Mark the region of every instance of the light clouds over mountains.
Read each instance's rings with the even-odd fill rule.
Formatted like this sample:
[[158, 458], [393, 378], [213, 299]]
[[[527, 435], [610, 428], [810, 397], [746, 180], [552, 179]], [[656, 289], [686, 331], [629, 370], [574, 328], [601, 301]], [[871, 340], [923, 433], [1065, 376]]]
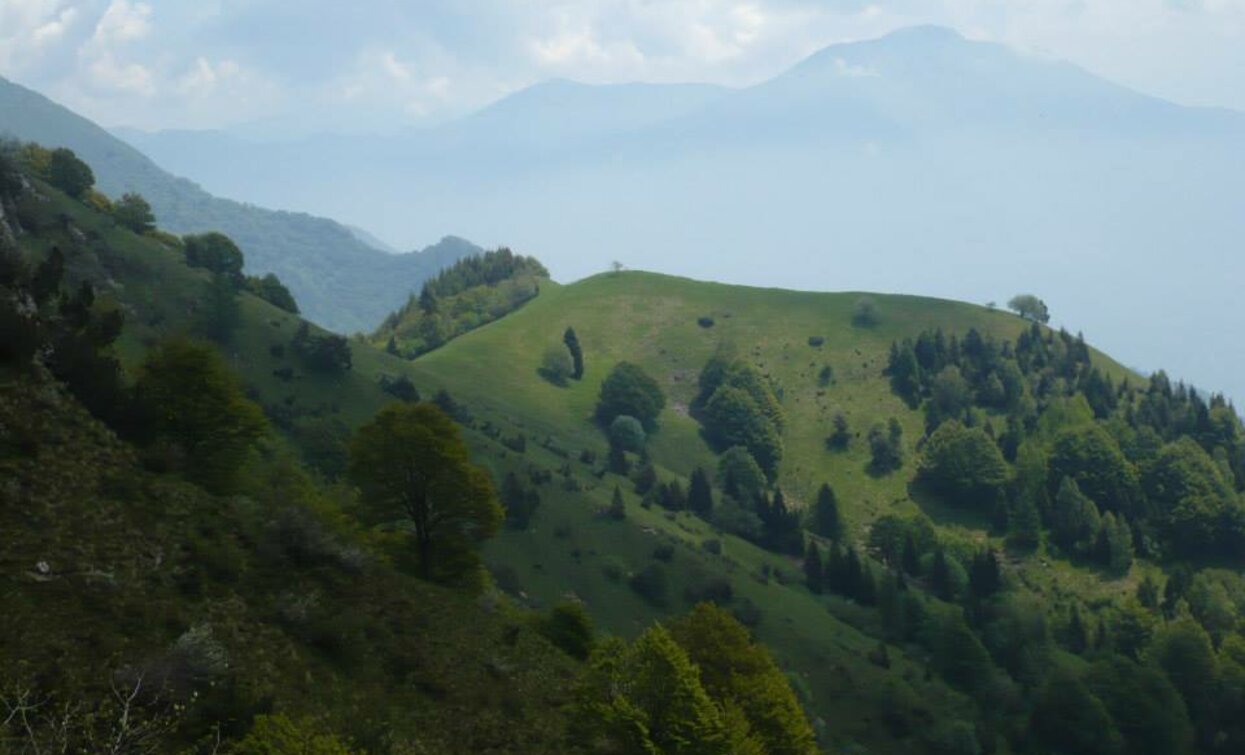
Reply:
[[1245, 108], [1245, 2], [1238, 0], [898, 0], [829, 2], [812, 0], [587, 0], [540, 2], [525, 0], [451, 0], [338, 2], [261, 0], [0, 0], [0, 74], [38, 89], [102, 123], [147, 128], [215, 128], [258, 122], [279, 130], [387, 130], [454, 117], [537, 81], [560, 76], [593, 83], [698, 81], [737, 86], [761, 82], [827, 44], [877, 36], [903, 26], [929, 22], [955, 27], [970, 37], [1000, 41], [1035, 53], [1069, 59], [1118, 82], [1179, 102]]

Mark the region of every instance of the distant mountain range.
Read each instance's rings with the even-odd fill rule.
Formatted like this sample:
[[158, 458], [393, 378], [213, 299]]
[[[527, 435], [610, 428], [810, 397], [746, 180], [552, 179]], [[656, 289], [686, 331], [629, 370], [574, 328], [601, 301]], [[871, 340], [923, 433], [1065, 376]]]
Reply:
[[124, 134], [133, 144], [218, 193], [268, 205], [332, 215], [405, 246], [449, 226], [471, 238], [538, 255], [558, 279], [579, 278], [619, 260], [630, 266], [731, 282], [815, 289], [891, 290], [986, 302], [1033, 290], [1049, 301], [1057, 321], [1083, 330], [1131, 364], [1147, 368], [1176, 363], [1200, 386], [1245, 398], [1245, 354], [1210, 346], [1238, 341], [1242, 318], [1234, 303], [1245, 269], [1240, 244], [1245, 235], [1245, 116], [1232, 111], [1178, 106], [1105, 81], [1071, 64], [1043, 59], [934, 27], [918, 27], [874, 40], [828, 47], [769, 81], [741, 89], [643, 84], [592, 86], [557, 80], [522, 90], [462, 120], [392, 136], [329, 136], [262, 144], [222, 134]]
[[[161, 227], [180, 234], [218, 229], [232, 237], [244, 251], [249, 273], [276, 273], [289, 287], [306, 317], [328, 328], [344, 332], [372, 330], [429, 277], [464, 256], [482, 251], [462, 238], [448, 237], [418, 253], [392, 254], [366, 232], [302, 212], [279, 212], [214, 196], [190, 181], [170, 174], [140, 152], [98, 126], [34, 92], [0, 78], [0, 134], [52, 146], [68, 146], [93, 167], [99, 188], [113, 198], [127, 191], [138, 191], [150, 201]], [[188, 143], [187, 150], [200, 149]]]

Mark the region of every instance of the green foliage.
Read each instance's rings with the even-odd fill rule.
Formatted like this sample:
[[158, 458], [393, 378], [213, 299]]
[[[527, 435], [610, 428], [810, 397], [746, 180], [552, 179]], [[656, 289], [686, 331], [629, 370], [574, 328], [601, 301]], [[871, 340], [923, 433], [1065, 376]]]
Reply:
[[76, 199], [82, 199], [95, 184], [95, 176], [89, 165], [79, 159], [72, 149], [61, 147], [51, 151], [47, 174], [49, 182], [58, 189]]
[[542, 502], [539, 493], [536, 488], [525, 485], [521, 478], [513, 472], [508, 472], [503, 481], [500, 492], [500, 501], [505, 511], [506, 523], [513, 529], [524, 530], [529, 527], [532, 519]]
[[989, 511], [998, 501], [1009, 478], [1009, 469], [995, 443], [979, 428], [967, 428], [954, 419], [943, 423], [928, 439], [924, 448], [918, 474], [931, 488], [955, 502]]
[[541, 634], [557, 647], [572, 657], [581, 660], [586, 660], [592, 652], [595, 642], [593, 625], [590, 616], [579, 602], [564, 602], [552, 608], [548, 616], [539, 618], [537, 627]]
[[589, 668], [580, 683], [573, 707], [571, 737], [584, 751], [592, 753], [637, 753], [682, 755], [726, 755], [732, 752], [731, 736], [722, 714], [701, 684], [697, 668], [667, 630], [659, 625], [646, 630], [630, 647], [617, 640], [603, 642], [592, 656]]
[[1144, 491], [1162, 519], [1175, 549], [1183, 555], [1194, 556], [1229, 550], [1241, 518], [1241, 504], [1231, 485], [1213, 459], [1192, 438], [1184, 437], [1163, 447], [1156, 457], [1146, 468], [1142, 481]]
[[814, 534], [833, 540], [838, 540], [843, 535], [843, 528], [842, 519], [837, 499], [833, 490], [828, 483], [823, 483], [819, 490], [810, 515], [809, 528]]
[[1122, 740], [1104, 704], [1074, 675], [1064, 670], [1056, 670], [1039, 691], [1030, 719], [1029, 732], [1034, 741], [1052, 751], [1072, 755], [1108, 755], [1121, 751]]
[[1082, 492], [1104, 510], [1133, 515], [1140, 513], [1140, 489], [1136, 470], [1123, 455], [1117, 442], [1101, 426], [1090, 424], [1062, 431], [1055, 438], [1049, 458], [1049, 479], [1053, 490], [1065, 477], [1075, 481]]
[[904, 455], [902, 440], [902, 427], [896, 419], [892, 417], [885, 427], [880, 423], [874, 424], [870, 429], [868, 436], [871, 456], [870, 469], [876, 474], [885, 474], [893, 471], [902, 466]]
[[[534, 258], [513, 254], [508, 248], [461, 258], [424, 283], [418, 295], [411, 295], [403, 307], [389, 315], [373, 335], [372, 342], [379, 345], [393, 337], [405, 356], [414, 357], [437, 348], [456, 337], [513, 312], [538, 294], [541, 281], [548, 278], [548, 271]], [[573, 364], [570, 375], [576, 374]]]
[[628, 583], [632, 590], [647, 602], [655, 606], [664, 606], [667, 601], [669, 586], [669, 578], [665, 568], [658, 564], [650, 563], [630, 577]]
[[783, 454], [782, 433], [785, 423], [785, 416], [772, 383], [752, 366], [719, 351], [702, 369], [699, 379], [699, 393], [695, 403], [707, 439], [720, 450], [736, 446], [746, 447], [762, 469], [771, 479], [775, 478]]
[[741, 446], [736, 446], [727, 450], [719, 459], [717, 475], [719, 486], [725, 494], [741, 502], [751, 504], [761, 497], [768, 484], [766, 477], [760, 467], [747, 449]]
[[880, 322], [880, 318], [876, 302], [870, 297], [860, 297], [856, 302], [854, 307], [851, 321], [854, 326], [864, 328], [869, 328], [876, 327]]
[[1192, 732], [1185, 706], [1177, 691], [1164, 674], [1152, 668], [1136, 664], [1118, 656], [1107, 656], [1094, 663], [1085, 680], [1090, 690], [1105, 706], [1122, 737], [1126, 752], [1142, 755], [1174, 755], [1187, 751], [1192, 739]]
[[574, 368], [572, 359], [565, 348], [559, 346], [551, 345], [543, 353], [539, 374], [551, 383], [558, 386], [565, 386], [574, 373]]
[[155, 230], [155, 224], [156, 220], [150, 205], [141, 194], [127, 192], [112, 205], [112, 215], [119, 224], [135, 233], [143, 234]]
[[288, 289], [275, 274], [269, 273], [261, 277], [251, 276], [246, 278], [246, 287], [251, 293], [281, 309], [292, 314], [299, 314], [299, 308], [293, 296]]
[[563, 336], [563, 341], [572, 359], [572, 370], [571, 377], [576, 380], [582, 379], [584, 372], [584, 364], [582, 348], [578, 339], [577, 335], [572, 327], [568, 326]]
[[257, 715], [248, 734], [226, 751], [243, 755], [351, 755], [356, 752], [334, 735], [323, 731], [315, 722], [307, 719], [292, 719], [283, 714]]
[[291, 342], [291, 347], [310, 369], [326, 373], [340, 373], [351, 370], [353, 363], [353, 358], [350, 345], [345, 337], [329, 333], [312, 333], [308, 323], [302, 321]]
[[170, 453], [187, 478], [216, 493], [231, 492], [237, 488], [244, 463], [257, 442], [268, 428], [260, 408], [247, 399], [237, 379], [213, 347], [182, 338], [172, 338], [151, 350], [139, 370], [136, 389], [139, 404], [144, 410], [158, 444]]
[[1101, 526], [1101, 518], [1095, 502], [1084, 494], [1074, 479], [1065, 476], [1061, 482], [1053, 503], [1052, 520], [1052, 535], [1055, 542], [1069, 554], [1087, 554]]
[[707, 519], [711, 516], [714, 506], [712, 487], [708, 474], [703, 468], [697, 467], [693, 472], [690, 478], [687, 497], [688, 509], [701, 518]]
[[1218, 670], [1218, 663], [1212, 643], [1206, 631], [1193, 618], [1183, 618], [1166, 625], [1155, 634], [1145, 654], [1146, 661], [1164, 672], [1184, 700], [1193, 718], [1197, 719], [1205, 715], [1214, 698], [1214, 685]]
[[607, 427], [620, 415], [632, 416], [639, 420], [645, 429], [650, 432], [656, 429], [658, 417], [665, 405], [665, 397], [657, 383], [640, 366], [627, 362], [619, 362], [611, 371], [602, 384], [596, 412], [598, 422]]
[[479, 567], [474, 544], [495, 534], [504, 516], [487, 471], [470, 463], [467, 448], [452, 420], [437, 407], [421, 403], [388, 405], [357, 432], [350, 445], [350, 476], [360, 489], [365, 512], [373, 522], [384, 523], [402, 520], [411, 528], [419, 572], [425, 579], [452, 582], [472, 577]]
[[1008, 303], [1008, 308], [1017, 313], [1020, 317], [1040, 323], [1047, 323], [1050, 318], [1049, 311], [1045, 303], [1036, 296], [1029, 294], [1020, 294], [1013, 297]]
[[185, 258], [189, 266], [204, 269], [224, 277], [239, 286], [243, 281], [243, 269], [244, 259], [241, 250], [228, 236], [218, 232], [211, 232], [203, 234], [189, 235], [183, 238]]
[[851, 436], [848, 421], [842, 412], [836, 412], [832, 421], [834, 430], [826, 439], [826, 445], [828, 449], [836, 451], [843, 451], [847, 449], [851, 440]]
[[738, 709], [746, 720], [748, 730], [744, 738], [756, 741], [763, 752], [773, 755], [807, 755], [816, 751], [813, 732], [786, 678], [766, 649], [752, 640], [746, 629], [725, 610], [708, 603], [700, 603], [686, 616], [671, 623], [670, 632], [698, 669], [700, 681], [708, 696], [725, 710]]
[[229, 343], [241, 321], [241, 311], [238, 299], [238, 291], [233, 279], [221, 273], [213, 273], [205, 287], [205, 291], [195, 316], [194, 329], [198, 335], [222, 345]]
[[637, 418], [627, 415], [620, 414], [613, 419], [608, 428], [608, 434], [610, 443], [630, 452], [637, 453], [641, 452], [645, 445], [647, 438], [643, 425]]

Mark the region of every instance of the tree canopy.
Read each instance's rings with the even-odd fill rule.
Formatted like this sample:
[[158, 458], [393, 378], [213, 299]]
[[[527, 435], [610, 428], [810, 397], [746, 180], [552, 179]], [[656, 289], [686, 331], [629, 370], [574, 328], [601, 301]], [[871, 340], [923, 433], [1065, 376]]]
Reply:
[[470, 461], [468, 451], [454, 422], [434, 404], [402, 404], [388, 405], [356, 432], [350, 447], [349, 475], [360, 489], [363, 506], [371, 520], [378, 523], [404, 522], [409, 527], [415, 546], [418, 572], [426, 579], [455, 581], [472, 576], [479, 566], [474, 544], [495, 534], [504, 517], [488, 472]]
[[647, 431], [651, 432], [657, 428], [657, 419], [665, 404], [665, 397], [655, 380], [637, 365], [624, 361], [615, 365], [601, 386], [596, 412], [597, 420], [607, 428], [619, 415], [628, 415], [637, 418]]

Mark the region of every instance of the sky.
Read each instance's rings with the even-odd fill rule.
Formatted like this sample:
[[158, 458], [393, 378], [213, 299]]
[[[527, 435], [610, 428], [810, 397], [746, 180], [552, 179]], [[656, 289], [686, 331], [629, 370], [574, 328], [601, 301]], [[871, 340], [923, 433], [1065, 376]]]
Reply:
[[37, 90], [106, 126], [129, 126], [150, 130], [174, 128], [250, 128], [256, 132], [387, 131], [454, 118], [530, 84], [559, 77], [591, 83], [696, 81], [741, 86], [769, 78], [825, 45], [879, 36], [900, 27], [928, 23], [952, 27], [972, 38], [998, 41], [1035, 54], [1070, 60], [1106, 78], [1179, 103], [1245, 108], [1245, 0], [506, 0], [0, 0], [0, 75]]

